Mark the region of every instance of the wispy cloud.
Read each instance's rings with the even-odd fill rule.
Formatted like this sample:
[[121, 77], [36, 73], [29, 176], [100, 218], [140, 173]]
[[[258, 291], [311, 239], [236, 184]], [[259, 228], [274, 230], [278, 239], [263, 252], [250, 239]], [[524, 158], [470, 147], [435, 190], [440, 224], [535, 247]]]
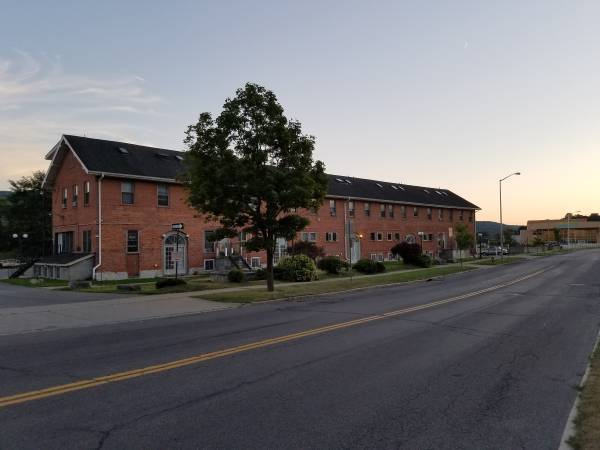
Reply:
[[104, 78], [66, 71], [59, 56], [35, 55], [15, 49], [9, 56], [0, 57], [0, 189], [7, 185], [6, 179], [21, 176], [36, 168], [43, 168], [47, 164], [40, 158], [63, 133], [86, 134], [90, 136], [145, 142], [153, 141], [154, 131], [146, 124], [149, 115], [158, 115], [163, 100], [148, 89], [146, 79], [136, 74], [123, 74], [117, 77]]

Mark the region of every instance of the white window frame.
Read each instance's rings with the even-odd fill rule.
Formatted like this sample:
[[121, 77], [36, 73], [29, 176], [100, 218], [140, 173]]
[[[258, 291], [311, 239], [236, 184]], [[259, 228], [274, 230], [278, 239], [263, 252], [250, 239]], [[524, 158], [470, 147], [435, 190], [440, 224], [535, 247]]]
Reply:
[[[204, 264], [204, 270], [206, 271], [210, 271], [214, 270], [214, 267], [215, 259], [211, 259], [213, 258], [209, 259], [204, 259], [203, 266]], [[209, 263], [209, 261], [212, 265], [212, 268], [207, 268], [207, 263]]]

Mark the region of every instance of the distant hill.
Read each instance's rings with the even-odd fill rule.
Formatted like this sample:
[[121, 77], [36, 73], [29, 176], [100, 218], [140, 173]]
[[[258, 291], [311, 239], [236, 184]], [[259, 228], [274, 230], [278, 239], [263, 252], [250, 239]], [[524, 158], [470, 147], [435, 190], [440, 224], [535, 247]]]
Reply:
[[[491, 237], [495, 236], [499, 233], [500, 223], [492, 221], [477, 221], [476, 224], [477, 233], [481, 233], [486, 234]], [[514, 225], [504, 224], [504, 229], [513, 229], [516, 235], [520, 226], [521, 225]]]

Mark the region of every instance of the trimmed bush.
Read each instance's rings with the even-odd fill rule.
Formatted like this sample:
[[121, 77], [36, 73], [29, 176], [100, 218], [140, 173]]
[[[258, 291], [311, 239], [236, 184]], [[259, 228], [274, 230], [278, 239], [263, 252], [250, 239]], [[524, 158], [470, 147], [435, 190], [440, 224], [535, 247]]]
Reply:
[[343, 261], [339, 257], [333, 256], [327, 256], [327, 257], [320, 259], [317, 264], [318, 268], [330, 274], [336, 275], [340, 273], [340, 272], [344, 266]]
[[426, 268], [431, 267], [432, 263], [432, 259], [427, 255], [423, 254], [424, 255], [421, 255], [413, 261], [413, 264], [417, 265], [417, 266]]
[[182, 285], [186, 285], [187, 284], [183, 279], [177, 278], [162, 278], [164, 279], [160, 279], [155, 283], [156, 289], [158, 289]]
[[[366, 274], [372, 274], [378, 272], [377, 262], [369, 259], [361, 259], [354, 264], [353, 268], [359, 272]], [[385, 271], [385, 265], [382, 270]]]
[[410, 264], [419, 265], [417, 261], [422, 254], [422, 250], [420, 245], [415, 243], [410, 243], [403, 241], [391, 248], [391, 253], [395, 256], [400, 256], [405, 264]]
[[228, 281], [234, 283], [240, 283], [244, 281], [245, 280], [245, 276], [243, 272], [239, 269], [233, 268], [235, 269], [232, 269], [228, 272], [227, 277]]
[[376, 261], [376, 272], [378, 273], [382, 273], [386, 271], [386, 267], [383, 263], [378, 261], [377, 263]]
[[266, 278], [266, 270], [262, 268], [259, 268], [254, 271], [255, 275], [254, 279], [257, 280], [265, 280]]
[[316, 268], [314, 261], [307, 256], [300, 254], [282, 258], [274, 269], [274, 277], [279, 280], [290, 281], [313, 281], [318, 279]]

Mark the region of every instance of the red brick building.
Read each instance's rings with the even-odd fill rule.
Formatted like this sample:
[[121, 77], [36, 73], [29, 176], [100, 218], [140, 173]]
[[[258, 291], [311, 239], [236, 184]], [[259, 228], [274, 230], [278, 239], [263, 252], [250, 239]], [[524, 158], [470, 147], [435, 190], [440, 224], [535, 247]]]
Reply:
[[[183, 169], [181, 152], [110, 141], [65, 135], [45, 157], [51, 161], [44, 184], [52, 193], [53, 240], [55, 254], [71, 254], [73, 260], [80, 260], [83, 255], [94, 255], [93, 276], [99, 279], [115, 279], [133, 276], [147, 277], [213, 270], [219, 257], [240, 254], [251, 267], [258, 267], [266, 263], [263, 253], [245, 253], [239, 239], [213, 242], [211, 234], [219, 224], [207, 222], [203, 216], [186, 204], [186, 191], [175, 178]], [[455, 247], [453, 236], [455, 226], [463, 222], [474, 234], [475, 214], [479, 207], [448, 190], [405, 185], [365, 179], [329, 175], [327, 198], [318, 211], [299, 211], [310, 219], [310, 225], [297, 237], [324, 246], [326, 253], [355, 261], [360, 258], [389, 259], [391, 247], [402, 240], [422, 242], [424, 251], [436, 257]], [[172, 231], [172, 224], [184, 223], [183, 233]], [[280, 254], [284, 252], [289, 243], [279, 242]]]

